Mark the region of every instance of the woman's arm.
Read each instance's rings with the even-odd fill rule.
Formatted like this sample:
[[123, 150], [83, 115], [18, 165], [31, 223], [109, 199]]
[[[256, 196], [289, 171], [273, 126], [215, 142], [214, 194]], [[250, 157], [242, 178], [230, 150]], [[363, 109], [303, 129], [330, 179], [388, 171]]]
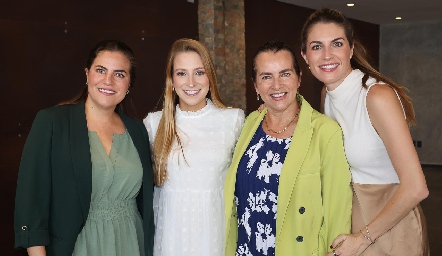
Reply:
[[27, 248], [28, 255], [31, 256], [46, 256], [46, 251], [44, 246], [35, 246]]
[[372, 124], [385, 144], [387, 151], [400, 180], [400, 184], [398, 188], [379, 215], [369, 224], [370, 235], [375, 239], [382, 235], [393, 227], [401, 220], [420, 202], [427, 197], [429, 193], [421, 166], [415, 149], [412, 140], [400, 103], [394, 91], [388, 85], [379, 85], [372, 87], [367, 97], [367, 106]]
[[[410, 135], [409, 128], [406, 122], [402, 108], [395, 92], [388, 85], [380, 84], [372, 87], [367, 96], [367, 108], [371, 122], [385, 145], [386, 149], [399, 178], [400, 183], [398, 188], [378, 216], [367, 225], [371, 239], [374, 241], [396, 225], [401, 220], [421, 201], [427, 197], [429, 193], [421, 166]], [[353, 235], [353, 244], [345, 243], [336, 250], [337, 254], [342, 255], [359, 255], [366, 247], [370, 245], [370, 242], [359, 233]], [[334, 248], [347, 237], [343, 236], [337, 238], [333, 243]], [[354, 239], [357, 235], [358, 239]]]
[[53, 124], [51, 116], [45, 111], [40, 111], [37, 115], [34, 121], [23, 150], [18, 176], [16, 192], [14, 216], [15, 242], [15, 248], [26, 248], [36, 246], [45, 246], [50, 244], [49, 231], [49, 215], [51, 187], [51, 166], [52, 126]]

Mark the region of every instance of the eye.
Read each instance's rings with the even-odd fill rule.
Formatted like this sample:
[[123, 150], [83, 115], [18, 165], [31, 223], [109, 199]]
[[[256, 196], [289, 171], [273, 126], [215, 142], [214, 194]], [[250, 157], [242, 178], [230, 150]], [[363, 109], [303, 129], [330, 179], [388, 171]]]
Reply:
[[343, 45], [343, 43], [338, 41], [337, 42], [333, 42], [333, 46], [336, 47], [342, 47]]
[[198, 70], [195, 72], [195, 76], [196, 75], [200, 76], [205, 75], [205, 71], [203, 70]]
[[283, 72], [283, 74], [282, 72], [280, 76], [283, 77], [289, 77], [291, 75], [290, 72]]
[[261, 80], [267, 80], [271, 79], [271, 76], [269, 75], [265, 75], [261, 77]]
[[115, 76], [120, 78], [124, 78], [125, 76], [125, 74], [123, 73], [116, 73]]
[[177, 73], [176, 71], [176, 75], [181, 77], [186, 75], [186, 73], [182, 71], [178, 71]]
[[321, 45], [314, 45], [310, 48], [313, 50], [318, 50], [322, 48]]
[[105, 74], [105, 69], [101, 68], [96, 68], [96, 72], [100, 74]]

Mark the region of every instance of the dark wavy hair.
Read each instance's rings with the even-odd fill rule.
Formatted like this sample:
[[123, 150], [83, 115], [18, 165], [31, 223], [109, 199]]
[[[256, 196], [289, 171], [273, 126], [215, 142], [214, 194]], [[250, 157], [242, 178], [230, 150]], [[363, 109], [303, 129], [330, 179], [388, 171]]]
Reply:
[[257, 72], [256, 63], [256, 59], [259, 54], [265, 52], [271, 52], [276, 53], [283, 50], [288, 51], [292, 57], [293, 62], [293, 66], [298, 77], [300, 76], [300, 70], [299, 66], [298, 61], [292, 48], [285, 44], [285, 43], [278, 41], [271, 41], [264, 44], [258, 48], [253, 57], [252, 75], [252, 79], [255, 84], [256, 80]]

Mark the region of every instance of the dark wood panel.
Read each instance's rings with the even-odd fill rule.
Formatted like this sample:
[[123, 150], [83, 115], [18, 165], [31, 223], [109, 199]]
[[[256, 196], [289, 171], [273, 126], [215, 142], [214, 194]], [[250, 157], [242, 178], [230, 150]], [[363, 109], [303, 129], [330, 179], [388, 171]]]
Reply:
[[0, 216], [6, 225], [6, 231], [0, 234], [0, 255], [24, 255], [24, 251], [14, 251], [13, 246], [13, 208], [17, 173], [22, 149], [33, 120], [38, 110], [49, 107], [74, 96], [85, 86], [84, 66], [89, 50], [99, 41], [107, 39], [118, 39], [127, 43], [133, 50], [137, 59], [137, 83], [131, 91], [139, 118], [143, 118], [150, 111], [154, 110], [162, 93], [167, 52], [174, 40], [184, 37], [198, 39], [198, 21], [197, 4], [181, 0], [153, 0], [109, 1], [105, 2], [56, 0], [40, 1], [23, 0], [25, 1], [5, 1], [0, 9], [0, 77], [0, 85], [4, 93], [3, 99], [0, 103], [0, 118], [1, 122], [0, 131], [0, 192], [3, 208]]

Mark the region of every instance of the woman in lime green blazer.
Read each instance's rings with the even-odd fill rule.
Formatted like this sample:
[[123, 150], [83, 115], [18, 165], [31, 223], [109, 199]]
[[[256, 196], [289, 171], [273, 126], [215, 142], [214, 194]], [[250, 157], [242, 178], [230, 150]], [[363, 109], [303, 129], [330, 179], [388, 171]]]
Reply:
[[[241, 159], [255, 152], [248, 146], [261, 128], [275, 141], [279, 137], [292, 138], [278, 178], [279, 182], [276, 198], [266, 198], [278, 203], [276, 209], [262, 207], [259, 211], [275, 211], [276, 229], [273, 236], [267, 233], [270, 228], [266, 226], [266, 236], [253, 230], [253, 226], [244, 225], [250, 241], [257, 237], [257, 251], [266, 250], [273, 245], [274, 253], [268, 255], [325, 255], [335, 236], [350, 231], [352, 196], [350, 184], [351, 177], [343, 148], [342, 131], [336, 122], [314, 110], [297, 92], [300, 80], [300, 74], [295, 57], [291, 49], [279, 42], [271, 42], [260, 48], [254, 58], [254, 79], [257, 92], [267, 106], [262, 112], [255, 111], [248, 116], [236, 146], [231, 166], [228, 171], [225, 183], [226, 235], [226, 256], [241, 255], [266, 255], [252, 252], [249, 246], [255, 246], [246, 240], [245, 244], [238, 243], [239, 226], [247, 222], [251, 215], [255, 214], [258, 202], [250, 199], [254, 193], [249, 193], [248, 203], [252, 206], [241, 216], [237, 214], [239, 197], [234, 190], [241, 190], [241, 186], [248, 186], [247, 182], [256, 182], [252, 179], [240, 184], [237, 178], [250, 169], [241, 169]], [[286, 110], [296, 109], [286, 123], [288, 126], [279, 130], [272, 127], [272, 120], [268, 116], [279, 109]], [[262, 244], [271, 238], [274, 242]]]

